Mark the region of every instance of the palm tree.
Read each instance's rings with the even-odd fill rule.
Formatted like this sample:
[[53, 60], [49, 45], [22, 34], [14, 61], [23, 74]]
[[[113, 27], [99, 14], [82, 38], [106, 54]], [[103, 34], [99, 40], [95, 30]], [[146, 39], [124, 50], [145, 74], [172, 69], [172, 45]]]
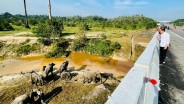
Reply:
[[52, 16], [51, 18], [51, 4], [50, 0], [48, 0], [48, 4], [49, 14], [49, 18], [51, 21]]
[[26, 26], [24, 27], [29, 28], [28, 21], [27, 13], [26, 4], [26, 0], [24, 0], [24, 6], [26, 19]]

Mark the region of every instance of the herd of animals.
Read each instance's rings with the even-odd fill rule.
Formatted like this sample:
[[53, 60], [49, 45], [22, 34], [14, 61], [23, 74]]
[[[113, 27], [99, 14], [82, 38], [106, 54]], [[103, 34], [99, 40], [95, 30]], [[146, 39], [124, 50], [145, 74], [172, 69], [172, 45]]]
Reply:
[[[68, 69], [69, 60], [68, 62], [67, 60], [63, 62], [57, 70], [54, 70], [55, 63], [51, 63], [50, 62], [48, 66], [43, 66], [43, 68], [41, 72], [36, 72], [38, 71], [33, 70], [29, 73], [31, 73], [31, 84], [38, 86], [42, 86], [48, 83], [50, 79], [53, 79], [55, 75], [58, 75], [59, 73], [60, 78], [64, 80], [70, 80], [75, 77], [79, 75], [83, 76], [82, 77], [83, 83], [92, 83], [90, 82], [99, 83], [104, 83], [107, 79], [112, 78], [116, 80], [112, 73], [96, 72], [84, 71], [76, 70], [72, 70]], [[33, 98], [37, 97], [37, 103], [45, 104], [44, 103], [44, 93], [42, 92], [38, 89], [31, 89], [33, 90], [29, 92], [15, 98], [13, 102], [10, 104], [31, 104], [35, 102], [35, 99]]]

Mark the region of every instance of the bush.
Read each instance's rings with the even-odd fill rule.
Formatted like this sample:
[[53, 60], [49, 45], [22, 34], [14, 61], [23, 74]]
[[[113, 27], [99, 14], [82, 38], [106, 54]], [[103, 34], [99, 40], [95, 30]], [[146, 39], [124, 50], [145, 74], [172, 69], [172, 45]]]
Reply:
[[52, 44], [52, 40], [47, 38], [39, 38], [37, 41], [42, 44], [46, 46], [50, 46]]
[[53, 45], [51, 50], [44, 55], [48, 58], [55, 57], [67, 56], [68, 52], [69, 51], [66, 51], [69, 45], [69, 44], [66, 40], [62, 39], [58, 39], [60, 40], [56, 40]]
[[7, 30], [14, 30], [14, 28], [6, 21], [0, 21], [0, 31]]
[[107, 36], [105, 34], [102, 34], [98, 36], [103, 39], [107, 39]]
[[64, 53], [65, 53], [63, 48], [61, 47], [53, 47], [51, 51], [48, 52], [44, 55], [48, 58], [55, 57], [59, 57], [64, 55]]
[[83, 30], [87, 31], [91, 29], [90, 28], [89, 25], [85, 24], [86, 23], [83, 23], [79, 24], [79, 30]]
[[31, 45], [27, 44], [22, 44], [24, 45], [18, 46], [15, 50], [15, 52], [18, 54], [26, 54], [27, 55], [28, 54], [33, 50]]
[[110, 47], [110, 44], [106, 41], [100, 41], [102, 40], [98, 41], [94, 46], [96, 47], [96, 54], [98, 54], [102, 56], [107, 56], [111, 55], [113, 51]]
[[39, 43], [36, 43], [32, 44], [32, 51], [40, 52], [40, 44]]
[[37, 43], [35, 43], [31, 45], [26, 43], [23, 43], [17, 47], [14, 48], [13, 52], [17, 53], [19, 55], [23, 54], [26, 55], [34, 51], [36, 51], [40, 50], [40, 45]]
[[38, 27], [33, 28], [33, 33], [35, 33], [37, 37], [46, 38], [50, 38], [52, 34], [52, 30], [49, 24], [48, 22], [48, 24], [44, 23], [40, 23], [39, 25], [38, 23]]
[[112, 54], [114, 50], [118, 50], [122, 47], [121, 46], [118, 42], [111, 43], [111, 41], [105, 40], [106, 39], [100, 37], [95, 39], [88, 39], [85, 37], [81, 37], [78, 39], [74, 40], [73, 45], [72, 44], [73, 48], [71, 48], [75, 51], [80, 51], [89, 52], [91, 54], [95, 54], [103, 56], [108, 56]]
[[121, 49], [121, 45], [117, 42], [112, 42], [114, 43], [110, 43], [112, 44], [110, 45], [113, 50], [117, 50]]
[[16, 21], [15, 20], [12, 24], [17, 26], [21, 26], [22, 25], [22, 21], [20, 20]]
[[88, 41], [86, 36], [80, 36], [79, 38], [74, 40], [73, 42], [72, 49], [75, 51], [82, 51], [86, 45]]

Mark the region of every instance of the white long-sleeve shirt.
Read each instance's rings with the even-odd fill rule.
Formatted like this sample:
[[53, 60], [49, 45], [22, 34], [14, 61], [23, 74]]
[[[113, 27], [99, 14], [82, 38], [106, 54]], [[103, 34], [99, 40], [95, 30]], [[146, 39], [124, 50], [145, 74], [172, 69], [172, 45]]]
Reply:
[[170, 35], [167, 33], [165, 32], [161, 34], [160, 37], [160, 47], [163, 47], [168, 46], [169, 48], [170, 40]]

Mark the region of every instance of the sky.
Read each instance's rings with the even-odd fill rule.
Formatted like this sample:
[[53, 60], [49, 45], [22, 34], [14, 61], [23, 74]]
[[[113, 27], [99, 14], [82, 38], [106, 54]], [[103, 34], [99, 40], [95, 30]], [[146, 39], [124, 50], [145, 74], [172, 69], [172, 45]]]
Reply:
[[[87, 16], [96, 15], [101, 16], [107, 18], [112, 18], [120, 16], [130, 16], [139, 14], [143, 14], [144, 16], [152, 18], [158, 21], [170, 21], [175, 20], [180, 18], [184, 18], [184, 0], [51, 0], [52, 10], [52, 15], [55, 16], [73, 16], [77, 15], [82, 16]], [[8, 12], [12, 14], [24, 14], [24, 9], [23, 0], [0, 0], [0, 13]], [[48, 0], [26, 0], [27, 8], [28, 15], [47, 15], [48, 13]]]

